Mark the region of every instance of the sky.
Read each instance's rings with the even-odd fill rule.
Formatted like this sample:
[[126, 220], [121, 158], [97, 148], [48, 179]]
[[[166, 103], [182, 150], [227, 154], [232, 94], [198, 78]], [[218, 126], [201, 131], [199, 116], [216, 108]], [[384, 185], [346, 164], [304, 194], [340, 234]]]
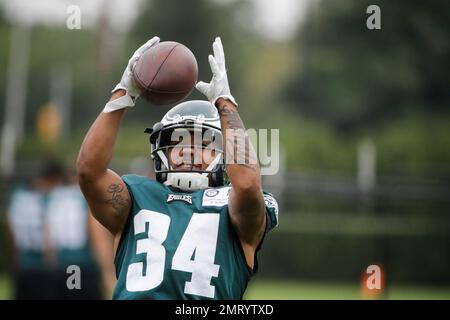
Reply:
[[256, 10], [254, 24], [254, 29], [264, 36], [274, 40], [288, 40], [293, 35], [297, 28], [304, 20], [307, 14], [310, 3], [316, 0], [253, 0]]
[[94, 26], [100, 14], [106, 10], [111, 18], [111, 23], [113, 28], [118, 31], [126, 32], [129, 28], [139, 12], [139, 5], [143, 0], [0, 0], [1, 5], [6, 14], [7, 18], [11, 21], [23, 24], [30, 25], [42, 24], [51, 26], [60, 25], [65, 26], [70, 13], [67, 13], [68, 6], [75, 5], [80, 6], [81, 16], [81, 28], [89, 28]]
[[[81, 10], [81, 27], [94, 27], [100, 13], [106, 9], [111, 18], [112, 27], [117, 31], [121, 32], [125, 32], [129, 29], [139, 12], [140, 4], [145, 0], [0, 0], [0, 5], [6, 14], [7, 18], [11, 21], [29, 25], [43, 24], [48, 25], [65, 25], [68, 16], [67, 9], [70, 5], [78, 5]], [[255, 7], [254, 17], [248, 17], [252, 28], [266, 38], [274, 40], [288, 40], [293, 34], [297, 27], [303, 20], [307, 13], [307, 5], [316, 0], [253, 0]], [[222, 2], [238, 1], [240, 0], [213, 0], [211, 1]]]

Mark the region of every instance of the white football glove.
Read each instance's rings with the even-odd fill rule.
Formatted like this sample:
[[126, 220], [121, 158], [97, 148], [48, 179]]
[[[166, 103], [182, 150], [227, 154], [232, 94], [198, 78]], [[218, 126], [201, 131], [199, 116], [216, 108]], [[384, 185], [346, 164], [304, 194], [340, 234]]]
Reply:
[[135, 100], [140, 96], [140, 91], [137, 86], [133, 78], [132, 70], [136, 62], [140, 57], [143, 53], [151, 47], [159, 43], [160, 39], [159, 37], [155, 36], [140, 47], [134, 52], [133, 56], [129, 59], [128, 64], [125, 70], [119, 83], [115, 87], [112, 91], [112, 93], [116, 92], [117, 90], [122, 89], [126, 91], [126, 94], [123, 96], [114, 100], [108, 102], [105, 106], [103, 112], [107, 113], [110, 112], [125, 108], [132, 107], [135, 105]]
[[214, 55], [209, 55], [208, 59], [213, 75], [212, 79], [210, 83], [206, 83], [201, 81], [196, 84], [196, 89], [206, 96], [210, 102], [214, 105], [219, 98], [227, 99], [237, 106], [237, 104], [234, 98], [231, 94], [228, 81], [225, 64], [225, 59], [223, 47], [220, 37], [216, 37], [216, 38], [213, 44], [213, 49]]

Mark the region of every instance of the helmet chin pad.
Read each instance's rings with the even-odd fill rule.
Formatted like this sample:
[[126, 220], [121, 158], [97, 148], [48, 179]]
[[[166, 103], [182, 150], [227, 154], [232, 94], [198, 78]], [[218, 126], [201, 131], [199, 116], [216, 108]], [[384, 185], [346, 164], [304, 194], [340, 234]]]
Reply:
[[164, 185], [169, 186], [175, 187], [183, 191], [189, 191], [187, 192], [195, 191], [201, 189], [207, 188], [209, 185], [209, 181], [208, 177], [196, 172], [169, 172], [167, 175], [167, 179], [164, 183]]

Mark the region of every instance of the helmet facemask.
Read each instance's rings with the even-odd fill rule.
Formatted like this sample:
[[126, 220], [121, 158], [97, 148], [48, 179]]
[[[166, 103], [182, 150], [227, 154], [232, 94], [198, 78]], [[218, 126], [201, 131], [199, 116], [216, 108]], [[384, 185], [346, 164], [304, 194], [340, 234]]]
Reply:
[[[210, 187], [224, 186], [224, 172], [222, 138], [220, 127], [220, 120], [217, 113], [205, 117], [203, 113], [180, 117], [178, 113], [170, 119], [170, 110], [160, 123], [155, 124], [153, 128], [145, 131], [151, 134], [150, 139], [152, 160], [154, 160], [156, 179], [165, 185], [189, 192]], [[199, 101], [208, 104], [201, 107], [214, 108], [207, 102]], [[193, 103], [194, 101], [183, 104]]]

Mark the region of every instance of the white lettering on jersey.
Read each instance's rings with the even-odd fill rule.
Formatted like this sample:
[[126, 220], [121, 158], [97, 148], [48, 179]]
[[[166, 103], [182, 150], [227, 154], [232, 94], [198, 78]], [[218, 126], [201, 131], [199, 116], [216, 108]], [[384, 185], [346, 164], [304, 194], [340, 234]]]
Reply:
[[184, 201], [190, 204], [192, 204], [192, 196], [188, 195], [178, 194], [169, 194], [167, 198], [167, 203], [169, 203], [173, 201]]

